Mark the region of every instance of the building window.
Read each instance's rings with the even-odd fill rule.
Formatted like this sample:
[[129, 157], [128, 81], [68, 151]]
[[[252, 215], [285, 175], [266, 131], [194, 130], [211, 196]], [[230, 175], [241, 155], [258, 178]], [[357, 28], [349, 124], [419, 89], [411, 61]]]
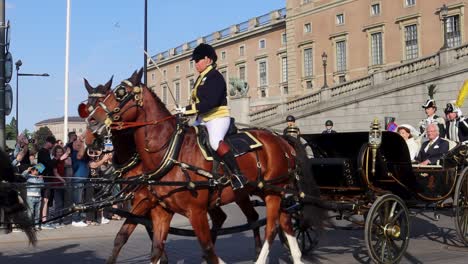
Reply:
[[340, 14], [336, 15], [336, 23], [337, 25], [341, 25], [345, 23], [345, 21], [344, 14]]
[[239, 78], [240, 80], [244, 80], [245, 82], [246, 78], [246, 69], [244, 65], [240, 65], [242, 66], [239, 66]]
[[286, 33], [282, 33], [281, 38], [281, 43], [282, 45], [286, 45], [287, 41], [287, 37]]
[[266, 90], [265, 89], [261, 89], [261, 97], [264, 98], [266, 97]]
[[308, 49], [304, 49], [304, 77], [311, 77], [312, 75], [312, 48], [306, 48]]
[[240, 56], [244, 56], [245, 54], [245, 46], [240, 46], [239, 49], [239, 54]]
[[181, 66], [177, 65], [175, 67], [175, 72], [178, 73], [180, 72], [180, 67]]
[[339, 83], [343, 83], [347, 81], [346, 80], [345, 75], [342, 75], [338, 76], [338, 81]]
[[414, 6], [416, 4], [416, 0], [405, 0], [405, 6]]
[[312, 89], [313, 88], [312, 81], [311, 80], [307, 80], [306, 83], [306, 89]]
[[188, 82], [189, 90], [189, 91], [193, 90], [194, 86], [195, 83], [193, 78], [190, 78]]
[[267, 86], [267, 62], [265, 61], [260, 61], [258, 64], [259, 81], [259, 85], [260, 87], [265, 86]]
[[220, 69], [220, 72], [225, 80], [229, 80], [226, 78], [228, 77], [227, 74], [227, 70], [226, 69], [222, 69], [221, 71]]
[[313, 0], [303, 0], [303, 4], [306, 4], [311, 2]]
[[382, 37], [382, 32], [379, 32], [371, 34], [371, 51], [372, 61], [372, 65], [378, 65], [383, 64], [383, 56]]
[[406, 59], [414, 59], [418, 57], [418, 42], [417, 25], [415, 24], [413, 25], [406, 26], [404, 27], [405, 33], [405, 45]]
[[289, 93], [288, 86], [283, 86], [283, 94], [285, 95]]
[[281, 74], [282, 78], [281, 79], [283, 83], [288, 81], [288, 66], [287, 57], [282, 57], [281, 60], [281, 64], [282, 70], [281, 68], [282, 76]]
[[460, 16], [458, 15], [453, 15], [455, 16], [451, 16], [447, 17], [446, 23], [447, 33], [447, 43], [448, 47], [453, 47], [461, 45], [460, 21]]
[[224, 60], [226, 59], [226, 51], [222, 51], [221, 54], [221, 59]]
[[259, 40], [259, 49], [264, 49], [266, 46], [266, 40], [262, 39], [263, 40]]
[[189, 62], [189, 67], [190, 71], [193, 71], [194, 67], [194, 62], [195, 61], [191, 60]]
[[167, 86], [164, 85], [162, 88], [162, 100], [164, 104], [167, 104]]
[[305, 24], [304, 25], [304, 33], [310, 33], [312, 31], [311, 24], [312, 23], [307, 23]]
[[180, 84], [181, 83], [177, 82], [175, 84], [175, 96], [176, 104], [179, 104], [180, 100]]
[[343, 40], [343, 41], [336, 42], [336, 63], [337, 71], [340, 72], [346, 71], [346, 41]]
[[372, 4], [371, 7], [371, 15], [374, 16], [380, 15], [381, 10], [380, 9], [380, 3], [375, 3], [377, 4]]

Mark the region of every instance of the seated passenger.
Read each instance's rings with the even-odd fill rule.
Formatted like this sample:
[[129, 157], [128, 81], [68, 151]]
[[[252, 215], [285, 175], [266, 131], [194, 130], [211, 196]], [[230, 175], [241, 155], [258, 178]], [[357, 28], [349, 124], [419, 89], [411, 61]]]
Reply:
[[424, 142], [422, 145], [418, 155], [416, 159], [420, 165], [437, 165], [439, 160], [441, 159], [444, 154], [448, 152], [449, 148], [449, 142], [439, 137], [439, 128], [437, 124], [429, 124], [426, 129], [426, 133], [429, 141]]
[[411, 126], [406, 124], [403, 124], [398, 127], [397, 131], [405, 140], [409, 150], [410, 158], [413, 162], [417, 156], [419, 152], [420, 146], [413, 135], [417, 135], [417, 132], [414, 127]]

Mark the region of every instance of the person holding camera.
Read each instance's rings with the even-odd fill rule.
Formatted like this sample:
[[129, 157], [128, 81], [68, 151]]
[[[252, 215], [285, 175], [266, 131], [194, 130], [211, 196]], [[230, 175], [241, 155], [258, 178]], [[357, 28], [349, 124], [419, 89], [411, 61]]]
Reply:
[[17, 168], [17, 172], [22, 172], [31, 166], [30, 156], [29, 149], [29, 141], [27, 137], [23, 134], [21, 133], [17, 138], [14, 154], [13, 153], [14, 158], [11, 164]]
[[42, 174], [45, 168], [44, 164], [38, 163], [37, 165], [30, 167], [23, 172], [22, 171], [22, 175], [26, 180], [28, 184], [27, 195], [27, 203], [30, 210], [30, 214], [36, 226], [36, 228], [40, 228], [39, 222], [41, 199], [41, 186], [44, 182], [43, 179]]

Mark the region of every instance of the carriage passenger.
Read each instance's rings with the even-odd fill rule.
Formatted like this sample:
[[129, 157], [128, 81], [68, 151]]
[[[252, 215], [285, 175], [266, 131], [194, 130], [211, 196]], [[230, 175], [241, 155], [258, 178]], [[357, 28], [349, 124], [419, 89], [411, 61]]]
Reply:
[[446, 125], [447, 129], [447, 139], [457, 142], [464, 143], [468, 141], [468, 118], [463, 116], [460, 108], [453, 103], [448, 103], [444, 111], [446, 115], [447, 119]]
[[449, 144], [446, 140], [439, 137], [439, 126], [436, 124], [429, 124], [426, 129], [426, 133], [429, 141], [424, 142], [422, 145], [418, 155], [416, 159], [420, 165], [437, 165], [439, 161], [443, 156], [444, 154], [448, 152], [449, 148]]
[[409, 150], [410, 158], [413, 162], [417, 156], [419, 152], [420, 146], [416, 140], [415, 141], [415, 137], [417, 132], [411, 125], [403, 124], [398, 127], [397, 132], [404, 138]]
[[180, 113], [190, 115], [197, 114], [197, 122], [204, 122], [209, 134], [209, 143], [212, 148], [230, 169], [232, 175], [231, 182], [233, 190], [242, 188], [246, 182], [246, 179], [241, 172], [236, 161], [232, 151], [227, 143], [224, 142], [224, 138], [229, 128], [231, 120], [229, 108], [227, 106], [227, 92], [226, 83], [222, 75], [216, 68], [217, 55], [213, 47], [204, 43], [200, 43], [193, 51], [191, 60], [195, 62], [196, 70], [200, 73], [193, 87], [190, 105], [175, 109]]

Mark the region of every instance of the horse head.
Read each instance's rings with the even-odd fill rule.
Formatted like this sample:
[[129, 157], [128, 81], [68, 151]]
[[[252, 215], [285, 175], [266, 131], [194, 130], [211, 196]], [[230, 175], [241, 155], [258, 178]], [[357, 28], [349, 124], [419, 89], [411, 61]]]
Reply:
[[109, 135], [111, 124], [115, 124], [118, 122], [131, 122], [136, 120], [137, 116], [137, 112], [141, 107], [143, 99], [142, 96], [142, 83], [141, 85], [142, 70], [138, 71], [135, 71], [130, 78], [123, 81], [117, 87], [112, 90], [110, 88], [110, 81], [105, 86], [93, 88], [85, 79], [85, 85], [90, 95], [90, 99], [85, 106], [81, 105], [79, 109], [80, 116], [86, 117], [86, 122], [91, 132], [100, 135]]

